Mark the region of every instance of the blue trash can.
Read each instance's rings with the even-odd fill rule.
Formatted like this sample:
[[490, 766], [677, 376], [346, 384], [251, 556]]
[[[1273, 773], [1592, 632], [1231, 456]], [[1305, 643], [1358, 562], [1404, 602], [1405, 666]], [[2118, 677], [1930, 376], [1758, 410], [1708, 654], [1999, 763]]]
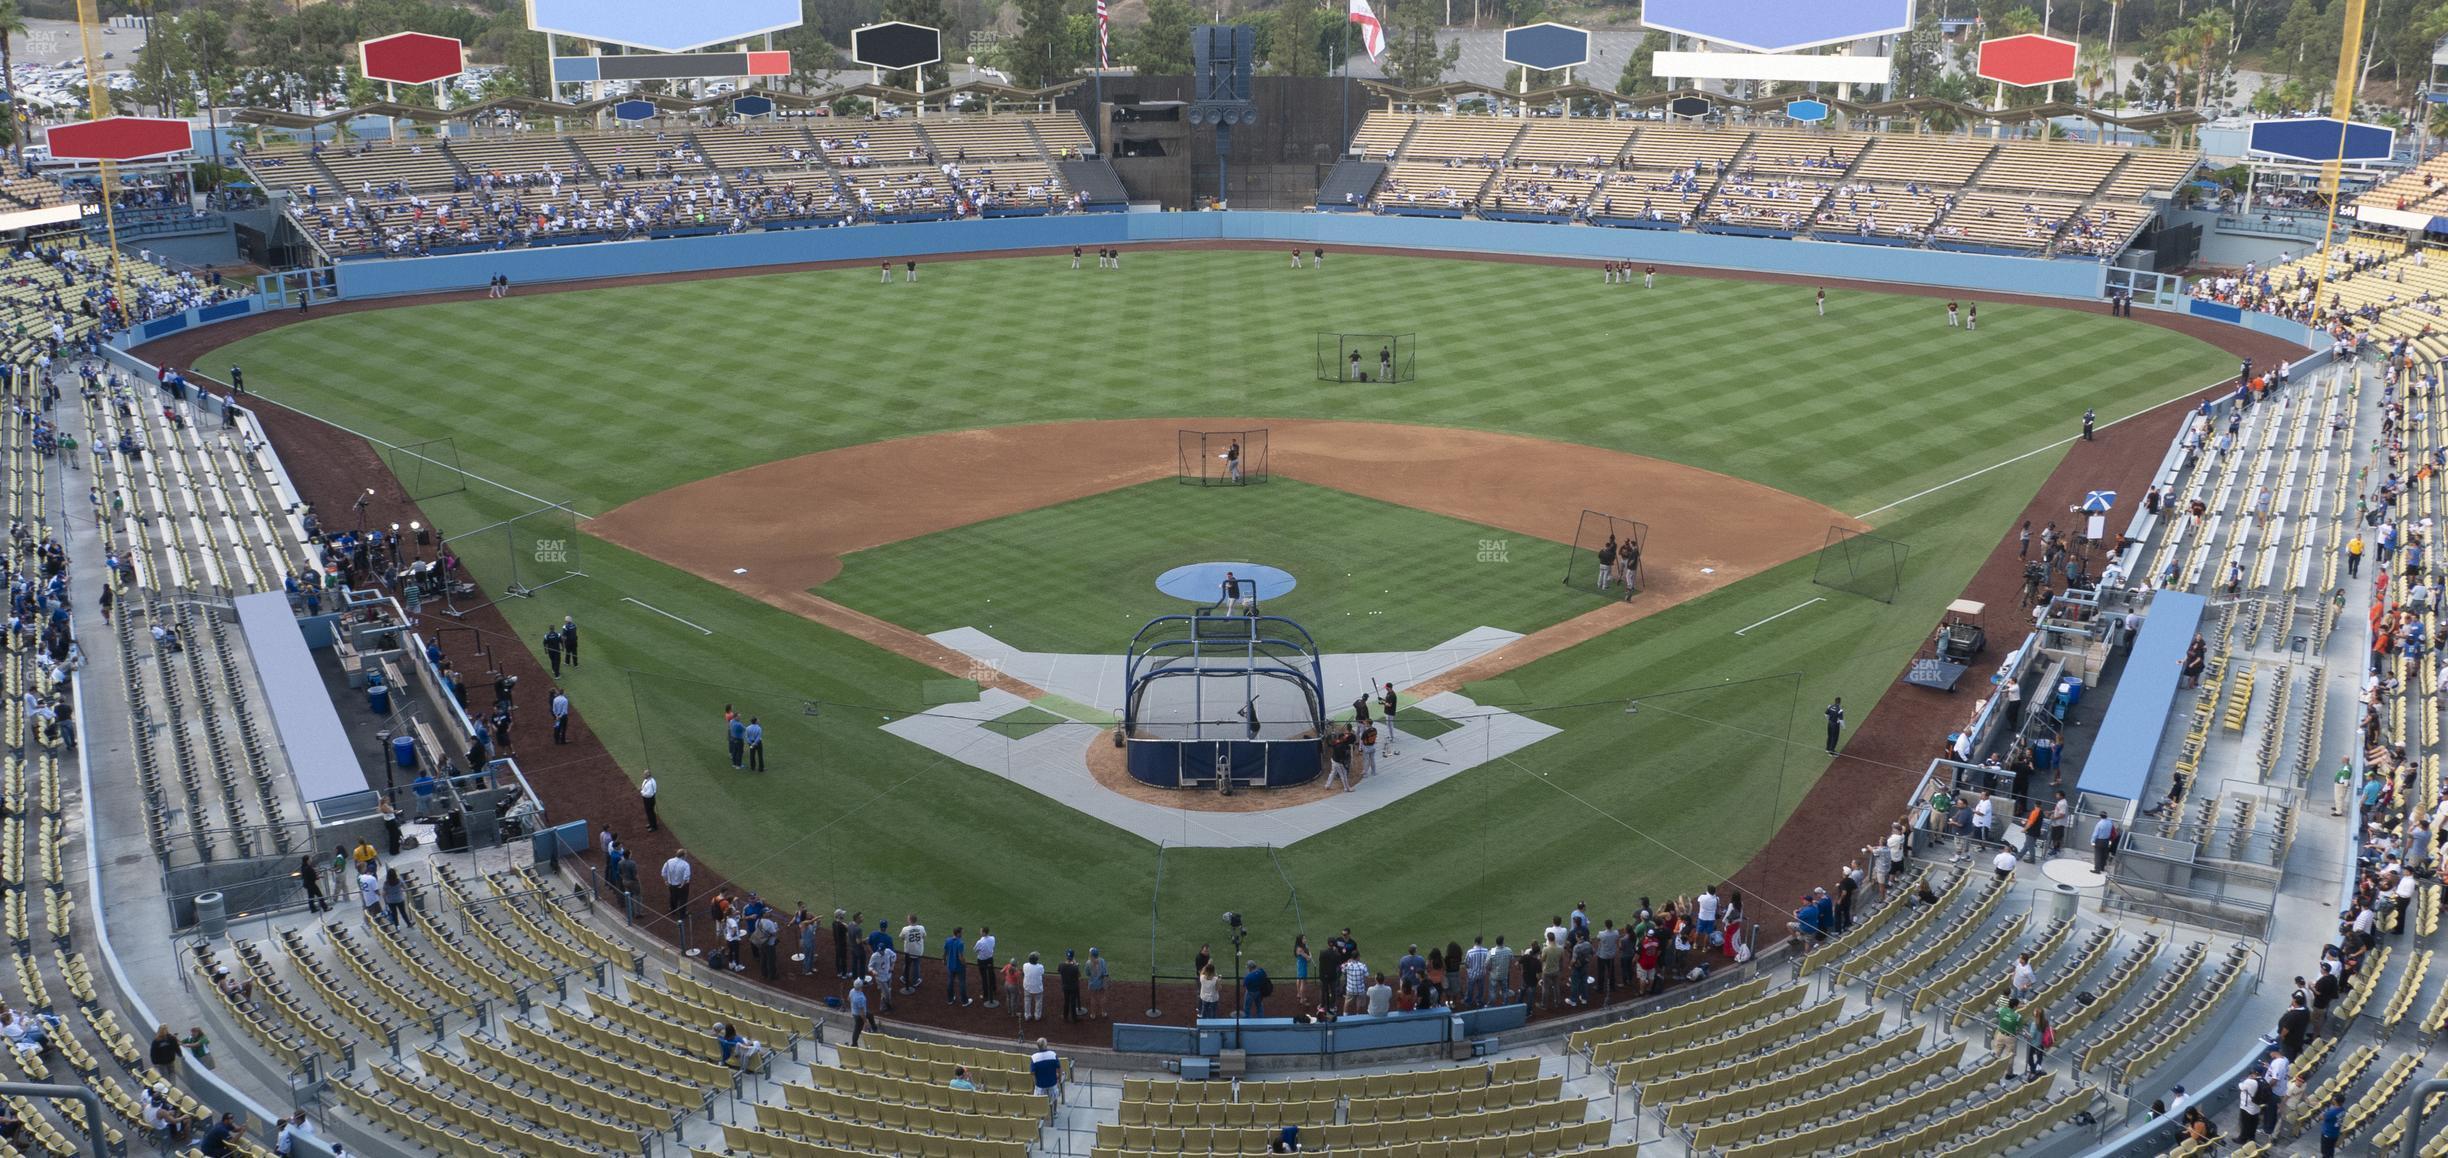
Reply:
[[366, 686], [367, 701], [369, 712], [378, 717], [389, 716], [389, 693], [387, 685], [377, 679], [369, 681]]
[[400, 735], [394, 737], [391, 743], [394, 763], [400, 769], [413, 769], [417, 766], [416, 745], [414, 737], [410, 735]]

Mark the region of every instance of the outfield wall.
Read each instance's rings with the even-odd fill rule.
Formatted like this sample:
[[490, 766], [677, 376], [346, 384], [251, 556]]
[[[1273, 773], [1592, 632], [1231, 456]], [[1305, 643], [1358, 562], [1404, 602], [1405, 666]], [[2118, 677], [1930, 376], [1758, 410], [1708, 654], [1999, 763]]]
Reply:
[[937, 254], [1183, 241], [1226, 240], [1483, 252], [1598, 261], [1622, 260], [1855, 281], [1923, 284], [1980, 291], [2098, 300], [2104, 291], [2105, 267], [2095, 262], [2012, 257], [1905, 248], [1669, 231], [1352, 214], [1246, 212], [1082, 214], [794, 230], [502, 250], [417, 258], [347, 261], [335, 266], [342, 297], [357, 298], [475, 289], [499, 274], [520, 284], [750, 268], [811, 262], [900, 260]]

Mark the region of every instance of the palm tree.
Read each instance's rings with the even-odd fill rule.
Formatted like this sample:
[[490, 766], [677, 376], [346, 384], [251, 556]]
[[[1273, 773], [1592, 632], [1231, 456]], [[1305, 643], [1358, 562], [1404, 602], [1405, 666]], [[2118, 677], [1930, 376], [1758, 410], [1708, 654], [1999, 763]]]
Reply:
[[2106, 61], [2107, 86], [2111, 103], [2115, 102], [2117, 95], [2117, 73], [2115, 51], [2117, 20], [2123, 0], [2109, 0], [2111, 11], [2105, 57]]
[[13, 38], [27, 34], [28, 27], [17, 0], [0, 0], [0, 79], [5, 81], [13, 120], [19, 121], [23, 128], [31, 129], [31, 108], [20, 101], [13, 68]]
[[2076, 83], [2080, 92], [2094, 104], [2098, 103], [2104, 79], [2110, 70], [2109, 59], [2094, 46], [2085, 46], [2078, 59]]
[[2196, 78], [2196, 110], [2206, 109], [2208, 84], [2215, 67], [2220, 49], [2227, 44], [2233, 29], [2233, 19], [2224, 9], [2206, 8], [2195, 17], [2187, 30], [2188, 35], [2198, 46], [2198, 68]]

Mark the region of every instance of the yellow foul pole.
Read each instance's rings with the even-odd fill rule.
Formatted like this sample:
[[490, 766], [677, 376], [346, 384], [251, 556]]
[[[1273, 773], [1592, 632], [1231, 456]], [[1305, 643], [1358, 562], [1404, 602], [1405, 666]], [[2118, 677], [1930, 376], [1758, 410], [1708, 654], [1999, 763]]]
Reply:
[[2337, 147], [2332, 158], [2323, 162], [2320, 189], [2329, 204], [2312, 304], [2315, 321], [2323, 308], [2323, 297], [2333, 257], [2330, 250], [2336, 222], [2343, 160], [2359, 73], [2359, 55], [2365, 15], [2365, 0], [2344, 0], [2344, 22], [2331, 113], [2340, 123]]
[[[99, 23], [96, 0], [78, 0], [77, 13], [86, 68], [90, 115], [95, 120], [113, 115], [97, 40]], [[135, 304], [128, 291], [115, 228], [114, 200], [117, 176], [115, 163], [107, 159], [100, 162], [99, 184], [109, 252], [108, 265], [115, 294], [128, 324], [135, 322]]]

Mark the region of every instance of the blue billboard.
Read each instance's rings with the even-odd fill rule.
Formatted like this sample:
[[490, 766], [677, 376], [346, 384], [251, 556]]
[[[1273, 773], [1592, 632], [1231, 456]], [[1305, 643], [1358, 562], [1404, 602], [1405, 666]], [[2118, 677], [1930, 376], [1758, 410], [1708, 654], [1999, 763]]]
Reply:
[[1642, 22], [1651, 28], [1691, 36], [1719, 44], [1762, 52], [1784, 52], [1903, 32], [1912, 28], [1913, 0], [1644, 0]]
[[2273, 158], [2308, 162], [2345, 161], [2384, 161], [2393, 154], [2394, 130], [2385, 126], [2358, 122], [2342, 122], [2334, 117], [2276, 119], [2257, 121], [2250, 126], [2248, 152]]
[[670, 3], [663, 0], [527, 0], [528, 26], [536, 31], [664, 52], [680, 52], [795, 27], [802, 23], [802, 0], [690, 0], [686, 3]]
[[1541, 71], [1554, 71], [1583, 65], [1589, 60], [1590, 34], [1585, 30], [1550, 22], [1506, 29], [1503, 41], [1503, 60], [1508, 64]]

